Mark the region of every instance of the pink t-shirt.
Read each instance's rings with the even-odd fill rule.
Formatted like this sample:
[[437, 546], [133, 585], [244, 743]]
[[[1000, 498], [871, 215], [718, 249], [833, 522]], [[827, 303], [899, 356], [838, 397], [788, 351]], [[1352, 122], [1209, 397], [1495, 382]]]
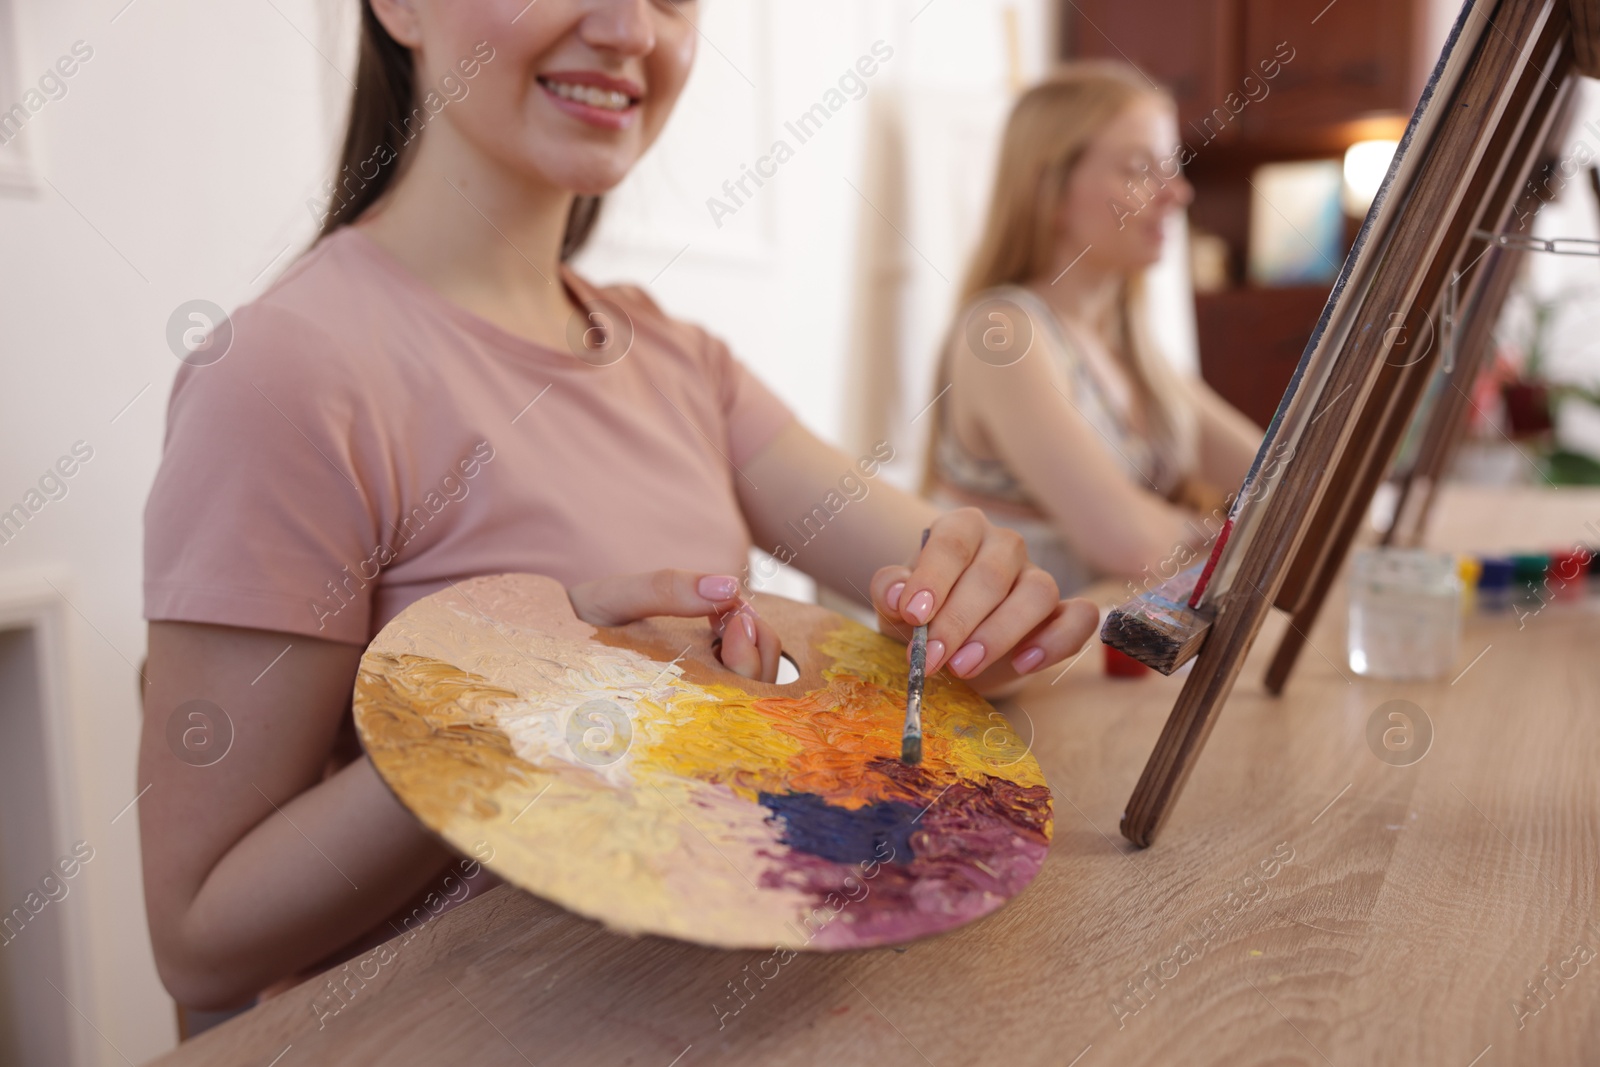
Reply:
[[145, 511], [145, 617], [277, 630], [363, 645], [403, 607], [457, 579], [504, 572], [539, 572], [569, 585], [603, 576], [669, 567], [739, 574], [751, 539], [736, 498], [737, 470], [793, 418], [787, 408], [705, 330], [671, 320], [640, 289], [596, 289], [563, 268], [568, 290], [591, 308], [601, 298], [632, 321], [633, 340], [624, 357], [608, 365], [522, 340], [446, 300], [355, 228], [345, 227], [308, 252], [266, 294], [232, 315], [233, 343], [220, 362], [181, 367], [172, 390], [163, 458]]

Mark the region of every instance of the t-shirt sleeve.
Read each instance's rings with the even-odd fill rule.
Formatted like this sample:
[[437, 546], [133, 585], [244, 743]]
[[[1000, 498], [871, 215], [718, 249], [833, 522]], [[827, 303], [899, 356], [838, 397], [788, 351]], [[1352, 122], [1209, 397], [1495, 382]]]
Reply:
[[760, 379], [735, 357], [721, 339], [701, 331], [705, 341], [708, 364], [718, 389], [719, 401], [727, 421], [730, 460], [737, 467], [741, 467], [773, 439], [796, 416]]
[[712, 385], [728, 431], [728, 458], [735, 467], [741, 467], [795, 418], [789, 407], [733, 354], [724, 341], [697, 325], [670, 318], [643, 289], [628, 285], [614, 287], [610, 293], [656, 321], [697, 356]]
[[181, 367], [172, 391], [163, 456], [145, 511], [145, 618], [275, 630], [362, 645], [368, 640], [373, 588], [361, 575], [381, 536], [366, 468], [374, 461], [360, 443], [372, 435], [353, 371], [313, 325], [288, 313], [255, 304], [234, 315], [232, 348], [214, 365]]

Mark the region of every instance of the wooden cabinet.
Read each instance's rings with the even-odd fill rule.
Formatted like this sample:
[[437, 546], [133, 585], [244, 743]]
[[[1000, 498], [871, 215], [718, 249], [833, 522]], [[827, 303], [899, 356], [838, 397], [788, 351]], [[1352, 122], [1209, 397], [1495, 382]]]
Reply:
[[[1253, 173], [1259, 165], [1280, 161], [1340, 158], [1350, 144], [1369, 138], [1399, 139], [1437, 57], [1437, 26], [1430, 20], [1445, 0], [1066, 0], [1061, 9], [1064, 58], [1111, 58], [1133, 63], [1174, 93], [1180, 112], [1179, 133], [1192, 151], [1185, 172], [1196, 191], [1189, 213], [1190, 228], [1220, 237], [1228, 247], [1230, 289], [1197, 296], [1197, 327], [1202, 375], [1221, 394], [1263, 425], [1273, 414], [1328, 294], [1322, 287], [1258, 288], [1245, 283]], [[1359, 220], [1346, 222], [1346, 249], [1359, 227]]]
[[1425, 0], [1097, 0], [1067, 0], [1062, 11], [1063, 57], [1119, 59], [1134, 64], [1174, 95], [1179, 107], [1180, 127], [1189, 141], [1226, 141], [1257, 154], [1279, 148], [1298, 156], [1313, 146], [1323, 151], [1340, 140], [1340, 129], [1376, 116], [1408, 118], [1436, 56], [1422, 41], [1430, 4]]
[[1261, 426], [1266, 427], [1276, 409], [1330, 293], [1322, 287], [1297, 286], [1274, 289], [1244, 287], [1196, 296], [1196, 322], [1202, 377], [1230, 403]]
[[1172, 93], [1179, 107], [1181, 125], [1199, 121], [1223, 100], [1236, 65], [1239, 41], [1238, 0], [1196, 0], [1190, 3], [1175, 3], [1170, 0], [1075, 0], [1065, 6], [1063, 24], [1067, 37], [1067, 55], [1083, 58], [1102, 58], [1131, 62]]
[[1241, 115], [1248, 138], [1291, 142], [1304, 138], [1309, 128], [1335, 127], [1378, 114], [1409, 114], [1418, 99], [1426, 71], [1413, 62], [1421, 5], [1386, 0], [1245, 0], [1242, 49], [1247, 65], [1275, 55], [1281, 66], [1266, 95]]

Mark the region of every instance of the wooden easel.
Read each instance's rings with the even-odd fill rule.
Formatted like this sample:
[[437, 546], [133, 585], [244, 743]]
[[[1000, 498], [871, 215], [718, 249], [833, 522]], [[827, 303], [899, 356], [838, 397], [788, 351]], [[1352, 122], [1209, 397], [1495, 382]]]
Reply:
[[1442, 345], [1401, 347], [1440, 321], [1452, 280], [1459, 309], [1455, 347], [1462, 352], [1429, 416], [1418, 468], [1436, 481], [1465, 410], [1466, 395], [1514, 271], [1516, 256], [1477, 235], [1503, 231], [1533, 166], [1570, 100], [1577, 72], [1600, 73], [1600, 0], [1492, 0], [1467, 0], [1260, 449], [1225, 538], [1220, 537], [1199, 596], [1180, 601], [1199, 575], [1182, 576], [1111, 613], [1103, 633], [1106, 641], [1170, 674], [1199, 647], [1197, 660], [1130, 799], [1120, 827], [1130, 842], [1148, 847], [1169, 815], [1271, 606], [1290, 612], [1292, 622], [1268, 670], [1267, 687], [1279, 693], [1440, 360]]
[[[1490, 336], [1520, 262], [1521, 252], [1496, 246], [1471, 233], [1429, 311], [1434, 351], [1411, 359], [1386, 358], [1373, 394], [1388, 401], [1368, 404], [1353, 433], [1362, 446], [1343, 455], [1333, 487], [1312, 519], [1313, 534], [1326, 531], [1313, 557], [1304, 547], [1277, 598], [1277, 606], [1292, 613], [1292, 625], [1284, 636], [1267, 672], [1267, 690], [1280, 694], [1380, 483], [1384, 478], [1437, 363], [1447, 354], [1442, 335], [1447, 292], [1454, 281], [1459, 304], [1468, 308], [1449, 343], [1459, 356], [1443, 375], [1442, 389], [1425, 421], [1426, 465], [1414, 464], [1401, 479], [1401, 498], [1383, 541], [1394, 544], [1402, 514], [1408, 520], [1406, 544], [1419, 542], [1435, 487], [1467, 423], [1472, 385], [1493, 354]], [[1532, 211], [1512, 209], [1522, 196], [1527, 175], [1546, 150], [1554, 134], [1565, 129], [1575, 95], [1570, 78], [1554, 84], [1538, 78], [1529, 99], [1522, 102], [1521, 130], [1486, 201], [1481, 232], [1498, 232], [1513, 219], [1524, 218], [1531, 228]], [[1409, 507], [1412, 488], [1421, 482], [1426, 486], [1420, 507]], [[1497, 133], [1508, 134], [1513, 113], [1510, 108]], [[1417, 338], [1423, 331], [1408, 325], [1408, 333]]]

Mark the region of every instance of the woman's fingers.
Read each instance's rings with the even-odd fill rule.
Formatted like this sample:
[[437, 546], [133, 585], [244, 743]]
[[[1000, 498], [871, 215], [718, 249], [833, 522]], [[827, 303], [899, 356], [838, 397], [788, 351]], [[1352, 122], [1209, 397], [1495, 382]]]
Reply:
[[777, 633], [739, 594], [739, 579], [725, 575], [712, 575], [677, 569], [661, 570], [609, 577], [571, 587], [567, 592], [577, 617], [596, 626], [620, 626], [651, 616], [707, 616], [720, 639], [718, 654], [724, 666], [743, 677], [774, 682], [782, 648]]
[[776, 631], [768, 622], [756, 615], [753, 606], [749, 611], [754, 618], [761, 657], [761, 672], [758, 679], [768, 682], [776, 682], [781, 651], [781, 642]]
[[[956, 585], [945, 607], [929, 628], [929, 670], [948, 665], [950, 672], [961, 678], [972, 678], [1000, 660], [1014, 656], [1018, 643], [1029, 636], [1057, 612], [1060, 602], [1056, 581], [1035, 565], [1025, 568], [999, 604], [994, 606], [994, 591], [1007, 575], [995, 564], [986, 564], [982, 554]], [[935, 641], [946, 658], [934, 660]]]
[[1094, 631], [1099, 614], [1091, 603], [1081, 600], [1062, 601], [1054, 579], [1028, 561], [1025, 544], [1018, 533], [992, 524], [978, 509], [960, 509], [934, 520], [927, 543], [910, 566], [885, 566], [874, 575], [869, 592], [880, 618], [880, 630], [909, 642], [915, 625], [928, 624], [928, 671], [946, 668], [953, 674], [989, 688], [1013, 682], [1078, 652]]
[[652, 616], [672, 616], [721, 615], [740, 606], [738, 578], [725, 575], [711, 575], [679, 569], [664, 569], [656, 571], [612, 576], [571, 587], [568, 592], [576, 616], [591, 625], [608, 626], [622, 625]]
[[747, 678], [761, 678], [761, 658], [758, 633], [750, 615], [736, 609], [715, 621], [714, 626], [720, 630], [720, 643], [717, 648], [717, 656], [728, 670]]
[[910, 643], [913, 625], [903, 620], [895, 608], [904, 591], [906, 580], [912, 574], [910, 566], [890, 565], [876, 571], [869, 585], [869, 596], [877, 611], [879, 632]]
[[929, 623], [942, 608], [950, 591], [977, 557], [987, 542], [997, 534], [1007, 534], [1021, 546], [1016, 534], [994, 528], [977, 508], [963, 508], [940, 516], [930, 527], [930, 535], [903, 582], [886, 585], [880, 609], [912, 626]]
[[1010, 652], [1016, 641], [1039, 625], [1054, 610], [1059, 595], [1052, 578], [1029, 563], [1024, 542], [1016, 532], [991, 524], [978, 509], [962, 509], [940, 517], [930, 528], [930, 537], [912, 566], [882, 568], [874, 577], [871, 591], [886, 631], [908, 640], [913, 625], [928, 624], [928, 669], [933, 672], [948, 664], [958, 676], [973, 677]]
[[1018, 680], [1078, 654], [1095, 632], [1099, 621], [1099, 611], [1091, 601], [1075, 598], [1060, 601], [1047, 618], [1019, 641], [1009, 655], [992, 660], [990, 667], [968, 681], [980, 692], [986, 695], [999, 693], [1013, 686]]
[[[1099, 610], [1092, 601], [1080, 597], [1060, 601], [1054, 613], [1032, 633], [1019, 642], [1008, 663], [1015, 674], [1025, 675], [1055, 664], [1078, 654], [1097, 631], [1099, 623]], [[1043, 657], [1030, 654], [1043, 651]]]
[[775, 629], [758, 615], [753, 607], [746, 603], [712, 621], [721, 638], [717, 653], [725, 668], [744, 677], [769, 682], [776, 681], [781, 645]]

